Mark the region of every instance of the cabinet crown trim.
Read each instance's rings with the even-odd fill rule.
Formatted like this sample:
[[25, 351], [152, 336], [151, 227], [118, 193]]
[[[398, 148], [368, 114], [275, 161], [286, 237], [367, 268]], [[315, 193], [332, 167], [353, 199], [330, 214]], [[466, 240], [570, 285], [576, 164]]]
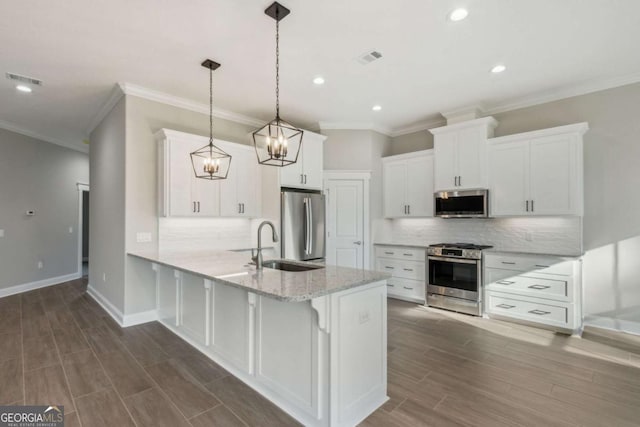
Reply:
[[423, 150], [405, 153], [396, 155], [388, 156], [382, 158], [383, 163], [385, 162], [402, 160], [411, 159], [418, 157], [426, 157], [434, 155], [434, 149], [426, 149], [428, 150]]
[[515, 134], [492, 138], [487, 139], [489, 144], [496, 144], [521, 140], [538, 138], [542, 137], [572, 133], [576, 133], [582, 136], [589, 130], [589, 126], [588, 121], [574, 124], [555, 127]]
[[[202, 143], [202, 145], [207, 145], [210, 137], [168, 129], [162, 129], [154, 134], [156, 141], [170, 140], [174, 141], [177, 140]], [[233, 144], [233, 147], [250, 150], [254, 150], [252, 146], [246, 144], [214, 138], [214, 144], [226, 145]]]
[[429, 130], [433, 135], [455, 131], [471, 127], [476, 127], [481, 125], [485, 125], [489, 128], [494, 128], [498, 125], [498, 121], [492, 117], [485, 117], [479, 119], [471, 120], [457, 123], [436, 128], [430, 129]]

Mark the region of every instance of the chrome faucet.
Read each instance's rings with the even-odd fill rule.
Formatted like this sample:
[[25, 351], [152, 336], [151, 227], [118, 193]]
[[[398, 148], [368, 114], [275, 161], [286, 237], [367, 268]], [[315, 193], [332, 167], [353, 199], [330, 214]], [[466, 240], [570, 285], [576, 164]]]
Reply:
[[262, 229], [265, 225], [269, 225], [272, 230], [272, 238], [273, 242], [278, 242], [278, 235], [275, 227], [273, 223], [269, 221], [263, 221], [259, 226], [257, 231], [258, 235], [258, 243], [257, 252], [254, 257], [252, 248], [252, 259], [256, 266], [256, 270], [262, 270], [263, 268], [262, 246], [261, 235]]

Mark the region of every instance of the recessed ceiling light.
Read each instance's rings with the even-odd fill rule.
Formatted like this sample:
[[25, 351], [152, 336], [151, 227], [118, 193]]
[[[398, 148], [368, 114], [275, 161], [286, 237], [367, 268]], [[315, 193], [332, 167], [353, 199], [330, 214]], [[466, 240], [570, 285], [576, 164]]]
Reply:
[[319, 76], [313, 79], [313, 83], [317, 85], [321, 85], [325, 83], [325, 81], [323, 77]]
[[32, 90], [29, 86], [23, 85], [17, 85], [16, 88], [19, 91], [27, 93], [31, 93], [32, 91]]
[[495, 65], [491, 70], [492, 73], [496, 74], [504, 72], [506, 70], [506, 66], [502, 64], [497, 64], [499, 65]]
[[468, 10], [463, 8], [459, 8], [454, 10], [449, 14], [449, 20], [453, 22], [456, 22], [464, 20], [468, 15]]
[[379, 105], [374, 105], [372, 108], [373, 111], [379, 111], [383, 108]]

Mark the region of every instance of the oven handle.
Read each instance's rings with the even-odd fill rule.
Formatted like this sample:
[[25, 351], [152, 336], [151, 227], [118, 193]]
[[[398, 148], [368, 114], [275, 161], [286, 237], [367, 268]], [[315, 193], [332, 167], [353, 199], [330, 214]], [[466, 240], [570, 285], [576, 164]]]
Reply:
[[436, 256], [428, 256], [428, 260], [438, 261], [442, 261], [458, 263], [467, 264], [477, 264], [479, 260], [472, 260], [457, 258], [440, 257]]

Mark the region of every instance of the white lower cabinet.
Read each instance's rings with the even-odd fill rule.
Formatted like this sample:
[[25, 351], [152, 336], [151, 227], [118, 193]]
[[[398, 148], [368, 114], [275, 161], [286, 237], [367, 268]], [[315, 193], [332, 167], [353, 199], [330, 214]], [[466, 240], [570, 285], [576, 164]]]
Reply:
[[426, 259], [426, 253], [424, 249], [420, 248], [410, 248], [398, 246], [385, 246], [379, 245], [375, 247], [376, 263], [376, 270], [386, 272], [392, 275], [392, 278], [387, 281], [387, 292], [389, 297], [420, 303], [425, 303]]
[[581, 260], [577, 258], [501, 253], [484, 253], [485, 311], [489, 316], [497, 316], [521, 320], [547, 326], [565, 332], [578, 332], [582, 326], [581, 293]]
[[158, 264], [151, 263], [156, 275], [157, 306], [158, 320], [169, 329], [306, 426], [324, 427], [357, 425], [373, 411], [388, 400], [386, 393], [387, 363], [387, 305], [385, 280], [300, 302], [282, 301], [256, 294], [245, 289], [205, 278]]

